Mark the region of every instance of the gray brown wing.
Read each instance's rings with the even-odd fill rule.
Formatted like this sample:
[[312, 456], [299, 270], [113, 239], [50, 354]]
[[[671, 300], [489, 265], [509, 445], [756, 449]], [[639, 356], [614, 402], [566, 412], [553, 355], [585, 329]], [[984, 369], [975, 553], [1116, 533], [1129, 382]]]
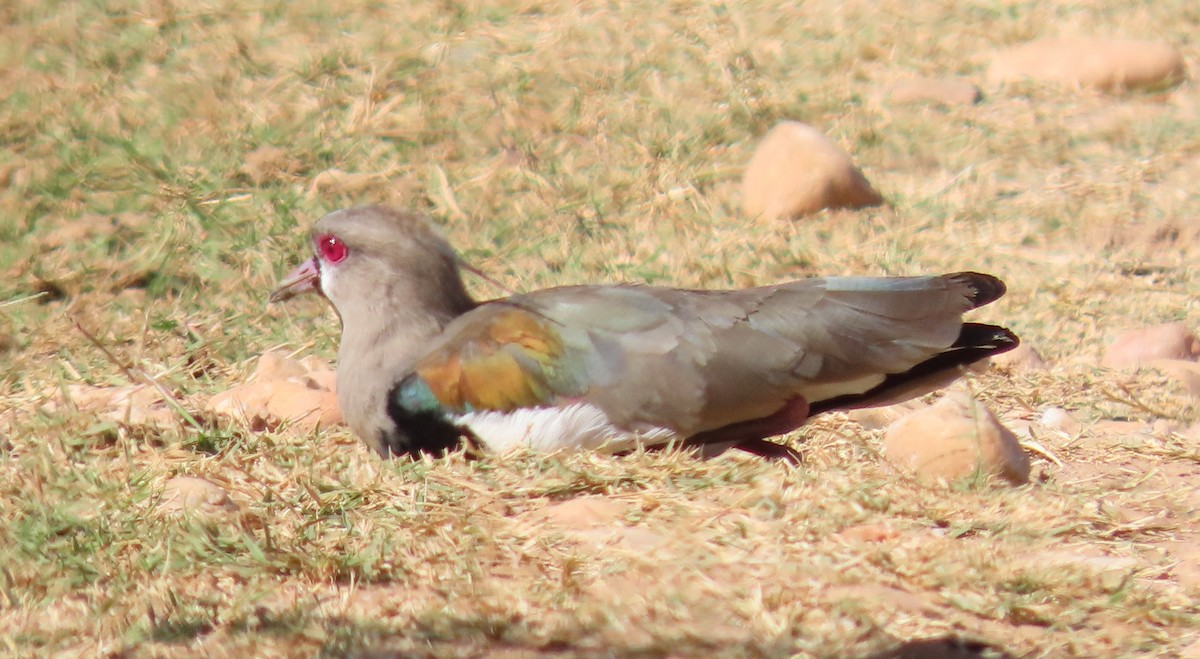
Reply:
[[649, 287], [576, 287], [553, 289], [515, 298], [511, 301], [545, 317], [557, 326], [570, 350], [571, 369], [583, 374], [586, 392], [581, 397], [603, 408], [614, 422], [626, 426], [670, 427], [687, 435], [770, 414], [799, 394], [811, 402], [862, 393], [880, 385], [891, 374], [903, 373], [951, 348], [960, 336], [963, 312], [991, 301], [1003, 293], [1003, 283], [986, 275], [961, 273], [936, 277], [892, 278], [824, 278], [738, 291], [694, 291]]

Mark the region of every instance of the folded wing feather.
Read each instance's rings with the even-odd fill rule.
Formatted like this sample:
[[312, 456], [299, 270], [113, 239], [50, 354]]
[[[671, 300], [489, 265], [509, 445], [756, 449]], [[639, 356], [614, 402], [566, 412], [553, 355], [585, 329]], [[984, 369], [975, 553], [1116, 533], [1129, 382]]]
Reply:
[[650, 287], [568, 287], [541, 291], [483, 305], [450, 324], [439, 343], [418, 363], [416, 371], [442, 406], [459, 413], [557, 406], [582, 402], [598, 407], [616, 426], [668, 428], [684, 436], [770, 414], [799, 394], [810, 401], [863, 392], [882, 382], [886, 374], [903, 372], [949, 348], [959, 336], [964, 312], [1000, 294], [980, 291], [993, 281], [975, 282], [969, 272], [939, 277], [891, 278], [826, 278], [730, 292], [696, 291]]

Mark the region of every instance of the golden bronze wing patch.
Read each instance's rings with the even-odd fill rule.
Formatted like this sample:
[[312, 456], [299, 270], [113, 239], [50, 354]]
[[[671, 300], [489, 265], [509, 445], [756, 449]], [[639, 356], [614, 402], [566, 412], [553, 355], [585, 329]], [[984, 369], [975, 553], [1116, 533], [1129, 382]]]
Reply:
[[465, 323], [440, 346], [417, 363], [416, 372], [443, 407], [463, 412], [485, 410], [507, 411], [522, 407], [534, 407], [551, 403], [556, 396], [572, 393], [554, 390], [559, 374], [570, 371], [570, 365], [563, 363], [567, 357], [563, 340], [549, 321], [519, 307], [503, 306], [480, 317], [483, 308], [469, 314], [471, 322]]

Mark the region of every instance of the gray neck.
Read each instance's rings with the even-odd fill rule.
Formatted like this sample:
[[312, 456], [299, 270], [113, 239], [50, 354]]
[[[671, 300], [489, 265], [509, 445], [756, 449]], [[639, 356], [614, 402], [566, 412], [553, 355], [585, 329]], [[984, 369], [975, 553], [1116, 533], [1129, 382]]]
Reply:
[[407, 285], [405, 281], [395, 281], [379, 296], [355, 295], [345, 308], [338, 309], [343, 325], [337, 368], [339, 404], [344, 418], [353, 431], [368, 444], [384, 454], [380, 433], [394, 432], [394, 424], [387, 414], [387, 395], [398, 381], [410, 372], [416, 361], [450, 322], [476, 305], [458, 284], [448, 295], [444, 289], [433, 296], [428, 288]]

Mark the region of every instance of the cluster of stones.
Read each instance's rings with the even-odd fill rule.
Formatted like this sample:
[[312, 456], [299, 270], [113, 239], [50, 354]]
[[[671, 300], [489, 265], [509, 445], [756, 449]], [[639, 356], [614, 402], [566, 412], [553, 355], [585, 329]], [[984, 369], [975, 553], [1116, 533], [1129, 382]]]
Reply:
[[[1036, 423], [1048, 431], [1076, 436], [1086, 428], [1069, 410], [1051, 406], [1041, 410], [1036, 421], [1013, 419], [1007, 422], [1018, 430], [1010, 430], [991, 410], [957, 386], [931, 406], [917, 400], [889, 407], [850, 412], [851, 419], [870, 429], [885, 429], [883, 449], [891, 462], [915, 474], [937, 480], [953, 481], [972, 476], [997, 476], [1016, 485], [1029, 481], [1031, 464], [1019, 437], [1031, 438], [1030, 427]], [[1149, 368], [1175, 379], [1194, 396], [1200, 397], [1200, 338], [1182, 322], [1135, 329], [1121, 333], [1107, 347], [1100, 361], [1101, 368], [1130, 372]], [[991, 359], [990, 367], [1002, 373], [1017, 374], [1051, 370], [1054, 366], [1026, 343], [1017, 349]], [[1098, 421], [1087, 426], [1093, 431], [1121, 433], [1175, 432], [1200, 438], [1200, 425], [1181, 430], [1161, 421], [1155, 424], [1127, 421]]]
[[[881, 205], [885, 199], [869, 182], [848, 153], [814, 126], [791, 121], [777, 125], [762, 138], [745, 172], [742, 184], [743, 211], [747, 216], [769, 218], [797, 218], [828, 209], [854, 209]], [[1090, 38], [1071, 38], [1035, 41], [995, 53], [985, 75], [988, 84], [996, 88], [1026, 82], [1061, 85], [1117, 93], [1132, 90], [1154, 90], [1172, 86], [1182, 81], [1187, 73], [1181, 53], [1172, 45], [1150, 41]], [[961, 79], [914, 78], [890, 83], [875, 97], [878, 102], [889, 104], [969, 105], [980, 102], [984, 96], [974, 83]]]
[[[959, 389], [930, 406], [915, 401], [888, 409], [851, 412], [851, 417], [869, 427], [886, 428], [884, 451], [893, 462], [925, 476], [949, 481], [983, 473], [998, 476], [1016, 484], [1029, 481], [1030, 462], [1017, 437], [988, 408]], [[743, 210], [749, 216], [771, 219], [795, 219], [825, 210], [873, 207], [885, 202], [847, 152], [813, 125], [785, 121], [767, 133], [756, 148], [742, 180]], [[1019, 83], [1050, 84], [1110, 93], [1160, 89], [1180, 83], [1186, 75], [1183, 57], [1175, 47], [1159, 42], [1089, 38], [1034, 41], [995, 53], [985, 75], [988, 84], [996, 88]], [[1135, 331], [1118, 339], [1108, 350], [1102, 365], [1112, 368], [1152, 366], [1176, 376], [1200, 393], [1200, 365], [1195, 364], [1195, 336], [1179, 325]], [[917, 78], [899, 81], [884, 88], [874, 99], [884, 104], [971, 105], [983, 100], [980, 88], [968, 80]], [[1007, 370], [1044, 370], [1050, 367], [1035, 349], [1024, 346], [993, 361], [996, 367]], [[1077, 429], [1079, 424], [1064, 410], [1052, 408], [1043, 422]]]

